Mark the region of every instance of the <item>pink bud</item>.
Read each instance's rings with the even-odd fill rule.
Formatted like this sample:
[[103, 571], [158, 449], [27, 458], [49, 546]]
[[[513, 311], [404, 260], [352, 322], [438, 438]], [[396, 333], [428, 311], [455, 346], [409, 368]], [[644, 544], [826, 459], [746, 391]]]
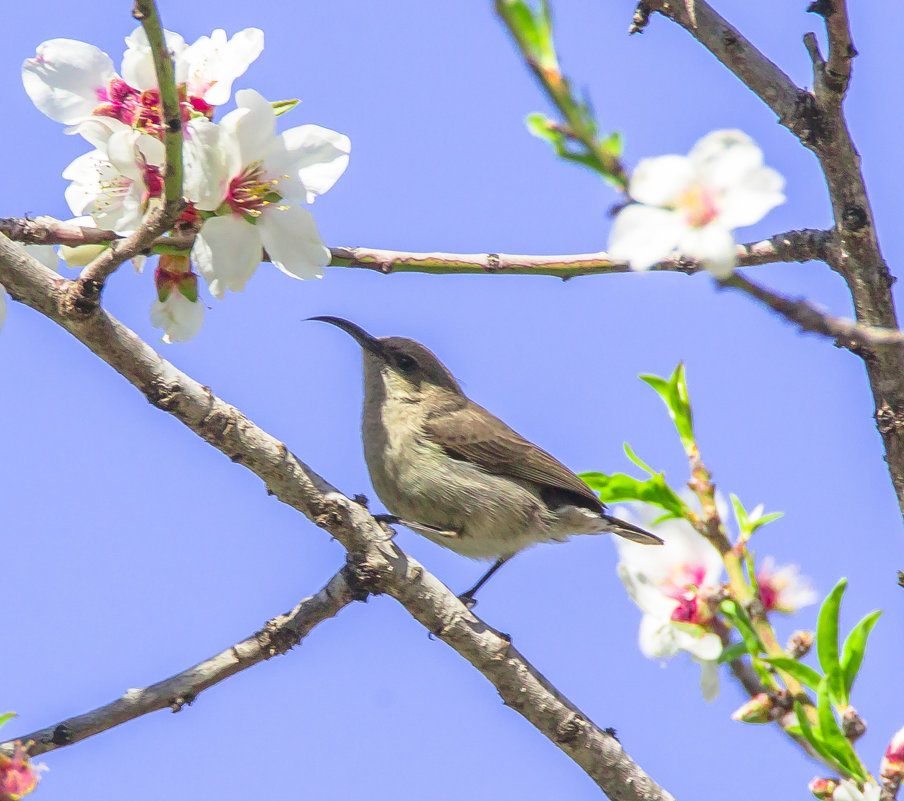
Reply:
[[775, 719], [781, 714], [781, 710], [777, 708], [772, 698], [767, 693], [759, 693], [752, 698], [735, 711], [732, 715], [732, 719], [750, 723], [766, 723]]
[[39, 771], [27, 760], [27, 748], [17, 741], [12, 758], [0, 752], [0, 801], [17, 801], [34, 790], [37, 784]]
[[886, 750], [880, 766], [880, 774], [883, 779], [890, 780], [900, 783], [904, 777], [904, 728], [901, 728], [892, 738]]
[[817, 799], [828, 800], [832, 799], [834, 793], [838, 786], [838, 780], [829, 778], [815, 778], [809, 783], [808, 787], [811, 792]]

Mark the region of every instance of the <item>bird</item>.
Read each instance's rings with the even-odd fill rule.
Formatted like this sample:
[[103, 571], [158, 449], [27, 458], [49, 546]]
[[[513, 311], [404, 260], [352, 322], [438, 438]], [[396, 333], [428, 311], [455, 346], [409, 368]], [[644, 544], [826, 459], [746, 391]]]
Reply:
[[364, 455], [374, 490], [390, 514], [376, 516], [383, 522], [400, 524], [461, 555], [480, 560], [494, 560], [493, 565], [460, 599], [471, 608], [476, 591], [508, 560], [522, 550], [539, 542], [567, 540], [571, 535], [610, 533], [644, 544], [663, 544], [658, 536], [610, 515], [594, 491], [567, 467], [466, 396], [453, 375], [429, 349], [412, 339], [397, 336], [376, 338], [345, 318], [317, 315], [307, 319], [330, 324], [348, 333], [362, 347], [364, 374], [362, 433]]

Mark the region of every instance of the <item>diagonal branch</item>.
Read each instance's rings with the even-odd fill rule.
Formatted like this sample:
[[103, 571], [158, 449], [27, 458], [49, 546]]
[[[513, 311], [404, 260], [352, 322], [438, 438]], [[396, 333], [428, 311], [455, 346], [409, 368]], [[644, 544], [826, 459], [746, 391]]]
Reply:
[[272, 619], [258, 632], [218, 654], [180, 673], [142, 689], [130, 689], [120, 698], [104, 706], [48, 727], [0, 744], [0, 753], [12, 754], [17, 740], [28, 744], [29, 756], [36, 756], [79, 741], [151, 712], [167, 708], [175, 712], [192, 703], [201, 692], [237, 673], [272, 657], [283, 654], [298, 644], [316, 625], [333, 616], [356, 598], [347, 579], [347, 568], [343, 568], [314, 596], [303, 599], [292, 611]]
[[330, 532], [347, 549], [354, 578], [351, 586], [371, 592], [386, 592], [401, 602], [411, 615], [470, 662], [493, 683], [506, 704], [516, 710], [582, 768], [610, 798], [620, 801], [668, 801], [673, 797], [654, 782], [626, 752], [612, 734], [594, 724], [527, 661], [512, 645], [510, 640], [474, 616], [449, 589], [398, 548], [362, 505], [346, 497], [293, 455], [286, 446], [200, 384], [171, 365], [131, 331], [102, 310], [90, 316], [67, 313], [58, 302], [70, 284], [5, 238], [0, 236], [0, 280], [11, 296], [55, 321], [131, 382], [152, 404], [174, 416], [210, 444], [257, 475], [272, 494]]

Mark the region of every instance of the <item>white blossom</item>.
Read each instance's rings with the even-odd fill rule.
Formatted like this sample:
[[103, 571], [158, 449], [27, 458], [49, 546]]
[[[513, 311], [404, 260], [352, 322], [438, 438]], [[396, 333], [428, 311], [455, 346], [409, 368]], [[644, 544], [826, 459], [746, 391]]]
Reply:
[[240, 291], [259, 265], [265, 251], [276, 267], [294, 278], [312, 278], [322, 276], [322, 267], [329, 263], [330, 254], [320, 237], [312, 215], [297, 203], [311, 202], [333, 185], [347, 167], [350, 142], [346, 136], [315, 125], [304, 125], [276, 134], [276, 116], [270, 103], [252, 89], [236, 92], [237, 109], [226, 116], [218, 127], [202, 117], [191, 121], [187, 130], [185, 153], [186, 174], [185, 193], [199, 210], [217, 214], [206, 219], [193, 247], [192, 258], [214, 295], [222, 299], [226, 290]]
[[609, 254], [615, 259], [629, 262], [632, 269], [644, 270], [675, 254], [698, 259], [718, 278], [728, 277], [737, 262], [733, 228], [756, 223], [771, 209], [784, 201], [784, 179], [778, 172], [763, 165], [763, 153], [750, 137], [738, 130], [720, 130], [708, 134], [693, 147], [688, 156], [670, 155], [644, 159], [636, 167], [629, 182], [628, 193], [633, 202], [618, 213], [610, 233]]
[[647, 658], [670, 658], [680, 651], [687, 651], [701, 665], [701, 689], [706, 701], [715, 698], [719, 688], [717, 660], [723, 648], [719, 637], [704, 627], [709, 617], [706, 595], [719, 589], [723, 564], [719, 553], [684, 520], [672, 519], [653, 525], [656, 514], [652, 507], [640, 505], [617, 512], [620, 516], [658, 534], [665, 541], [662, 546], [652, 549], [627, 540], [615, 539], [620, 559], [617, 572], [630, 596], [643, 613], [639, 631], [639, 647]]
[[801, 575], [799, 566], [791, 564], [776, 568], [774, 557], [766, 556], [757, 572], [757, 582], [761, 599], [766, 610], [791, 614], [806, 606], [814, 604], [819, 598], [809, 579]]
[[126, 235], [138, 227], [152, 200], [160, 197], [162, 190], [161, 167], [165, 160], [164, 146], [159, 139], [132, 129], [113, 119], [97, 118], [81, 125], [81, 133], [95, 145], [96, 149], [77, 158], [64, 170], [63, 177], [72, 182], [65, 191], [66, 199], [74, 215], [91, 215], [98, 227]]
[[881, 792], [881, 787], [873, 782], [866, 782], [861, 790], [856, 783], [849, 779], [844, 779], [835, 790], [832, 797], [832, 801], [879, 801]]

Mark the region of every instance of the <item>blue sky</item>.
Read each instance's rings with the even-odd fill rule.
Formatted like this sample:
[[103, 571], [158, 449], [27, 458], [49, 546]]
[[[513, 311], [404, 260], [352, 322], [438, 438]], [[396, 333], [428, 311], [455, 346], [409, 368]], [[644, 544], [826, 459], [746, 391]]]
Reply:
[[[792, 328], [742, 296], [716, 290], [709, 277], [649, 274], [582, 278], [392, 275], [331, 268], [320, 282], [295, 282], [264, 264], [242, 294], [212, 300], [202, 333], [189, 344], [160, 347], [165, 357], [234, 404], [344, 492], [372, 494], [360, 447], [360, 354], [348, 336], [302, 319], [321, 314], [345, 316], [377, 335], [404, 335], [423, 341], [451, 368], [469, 395], [576, 470], [632, 471], [621, 447], [625, 441], [678, 486], [687, 478], [682, 451], [658, 397], [635, 376], [686, 365], [701, 449], [720, 489], [786, 515], [757, 535], [756, 553], [799, 564], [823, 596], [842, 574], [851, 579], [841, 616], [845, 628], [873, 609], [883, 607], [852, 702], [870, 724], [860, 749], [872, 769], [904, 716], [900, 687], [902, 599], [893, 571], [903, 566], [900, 516], [884, 464], [864, 371], [856, 357]], [[0, 598], [9, 622], [0, 655], [0, 706], [21, 715], [3, 734], [26, 732], [100, 705], [216, 654], [320, 587], [345, 561], [341, 545], [266, 493], [260, 482], [158, 410], [71, 337], [29, 309], [13, 304], [0, 339], [4, 577]], [[350, 135], [353, 151], [347, 174], [312, 209], [328, 245], [453, 252], [577, 253], [604, 249], [616, 195], [589, 173], [560, 162], [522, 126], [524, 114], [547, 107], [488, 3], [242, 3], [225, 1], [161, 4], [164, 23], [190, 41], [214, 29], [263, 28], [266, 50], [235, 88], [253, 87], [271, 99], [302, 98], [282, 127], [313, 122]], [[592, 799], [600, 793], [581, 770], [501, 702], [491, 686], [442, 642], [433, 641], [394, 600], [380, 597], [349, 608], [311, 634], [300, 648], [216, 686], [179, 715], [156, 713], [42, 758], [51, 767], [36, 797], [115, 799], [275, 798]], [[478, 611], [600, 726], [615, 726], [628, 752], [678, 798], [710, 799], [807, 798], [806, 781], [825, 773], [772, 730], [729, 721], [744, 696], [725, 676], [721, 697], [707, 705], [698, 696], [698, 667], [680, 657], [663, 668], [637, 651], [638, 614], [615, 575], [615, 548], [603, 537], [588, 537], [524, 552], [482, 591]], [[632, 3], [553, 2], [563, 67], [592, 99], [602, 125], [624, 131], [627, 159], [683, 151], [712, 129], [740, 127], [787, 178], [787, 203], [738, 235], [745, 240], [830, 223], [828, 199], [815, 161], [766, 108], [681, 30], [657, 17], [643, 36], [627, 37]], [[0, 80], [4, 89], [2, 215], [68, 215], [60, 172], [86, 145], [34, 109], [21, 87], [19, 66], [45, 38], [66, 37], [93, 42], [119, 61], [123, 39], [134, 27], [127, 2], [48, 2], [11, 5], [0, 33]], [[847, 108], [891, 272], [904, 254], [898, 237], [902, 89], [890, 73], [904, 10], [851, 5], [857, 59]], [[718, 8], [801, 86], [812, 82], [801, 35], [822, 22], [797, 3], [731, 1]], [[851, 314], [843, 282], [823, 264], [756, 267], [749, 272], [781, 292], [809, 297], [838, 315]], [[160, 338], [147, 320], [153, 277], [121, 269], [106, 289], [106, 308], [152, 343]], [[457, 592], [469, 587], [484, 568], [402, 530], [397, 541]], [[781, 638], [816, 621], [813, 607], [777, 624]]]

